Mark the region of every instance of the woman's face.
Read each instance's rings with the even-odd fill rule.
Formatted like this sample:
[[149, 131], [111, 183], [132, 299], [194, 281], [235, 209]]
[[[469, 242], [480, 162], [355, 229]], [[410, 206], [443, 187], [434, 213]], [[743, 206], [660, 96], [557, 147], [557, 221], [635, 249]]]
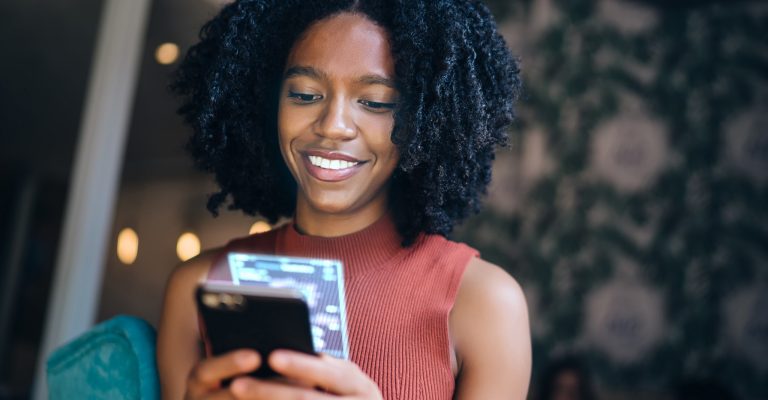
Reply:
[[394, 85], [394, 65], [386, 32], [363, 16], [345, 13], [314, 23], [295, 43], [288, 57], [279, 101], [278, 124], [280, 148], [284, 159], [298, 184], [298, 202], [320, 212], [338, 214], [350, 214], [374, 207], [386, 207], [387, 183], [398, 163], [399, 155], [391, 139], [393, 124], [393, 110], [398, 100], [398, 94]]

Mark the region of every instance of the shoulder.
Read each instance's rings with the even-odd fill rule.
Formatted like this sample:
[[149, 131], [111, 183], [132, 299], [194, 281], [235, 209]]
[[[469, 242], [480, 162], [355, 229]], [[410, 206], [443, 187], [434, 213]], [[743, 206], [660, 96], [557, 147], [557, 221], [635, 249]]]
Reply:
[[528, 312], [524, 293], [520, 285], [513, 277], [500, 267], [477, 257], [471, 258], [461, 279], [451, 318], [457, 348], [460, 352], [462, 347], [471, 347], [479, 336], [490, 334], [490, 330], [509, 331], [527, 334], [528, 324]]
[[193, 287], [200, 283], [204, 282], [207, 275], [211, 267], [220, 255], [224, 248], [213, 248], [205, 251], [193, 258], [177, 265], [172, 272], [168, 282], [168, 286], [167, 291], [180, 287]]
[[457, 399], [472, 398], [524, 398], [527, 391], [531, 366], [531, 345], [527, 306], [523, 290], [515, 279], [500, 267], [476, 257], [471, 259], [462, 278], [451, 316], [451, 332], [459, 364], [459, 371], [457, 391]]
[[422, 233], [411, 247], [412, 251], [427, 253], [438, 259], [443, 259], [450, 262], [458, 267], [461, 266], [460, 271], [464, 272], [465, 266], [468, 268], [470, 263], [479, 256], [479, 252], [475, 249], [464, 243], [451, 240], [440, 234], [428, 234]]
[[221, 257], [225, 249], [225, 246], [206, 250], [194, 257], [177, 265], [172, 271], [166, 283], [164, 304], [166, 309], [175, 309], [182, 304], [186, 305], [182, 307], [186, 309], [193, 304], [193, 295], [197, 287], [209, 278], [209, 274]]
[[203, 252], [197, 256], [176, 266], [172, 272], [166, 284], [163, 316], [160, 321], [161, 329], [169, 321], [178, 321], [177, 318], [187, 318], [190, 310], [194, 311], [193, 294], [197, 286], [205, 281], [212, 266], [222, 252], [223, 248], [215, 248]]
[[527, 306], [522, 288], [514, 278], [500, 267], [478, 257], [472, 257], [468, 263], [460, 284], [456, 306], [472, 308], [477, 310], [484, 309], [494, 312], [514, 313], [527, 316]]

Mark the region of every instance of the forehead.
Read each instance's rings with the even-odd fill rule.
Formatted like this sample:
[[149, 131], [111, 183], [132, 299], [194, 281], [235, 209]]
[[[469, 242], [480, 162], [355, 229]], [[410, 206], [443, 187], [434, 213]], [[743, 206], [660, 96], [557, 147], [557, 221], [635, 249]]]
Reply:
[[286, 68], [294, 66], [308, 66], [321, 70], [332, 77], [352, 77], [373, 74], [389, 77], [394, 77], [394, 64], [391, 53], [387, 32], [382, 28], [363, 16], [357, 14], [343, 13], [315, 22], [303, 33], [294, 45], [290, 53], [286, 64]]

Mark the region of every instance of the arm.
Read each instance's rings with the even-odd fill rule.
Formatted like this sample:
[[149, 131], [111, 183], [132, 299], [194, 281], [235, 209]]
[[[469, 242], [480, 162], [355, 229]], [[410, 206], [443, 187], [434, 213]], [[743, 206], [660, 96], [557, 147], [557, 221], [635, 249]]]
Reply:
[[191, 369], [200, 360], [199, 335], [196, 306], [194, 302], [194, 290], [198, 284], [204, 281], [217, 250], [211, 250], [179, 265], [172, 273], [166, 287], [162, 316], [159, 325], [157, 343], [157, 361], [162, 390], [162, 399], [180, 399], [184, 397], [187, 378]]
[[502, 269], [476, 257], [469, 264], [461, 283], [455, 304], [450, 316], [450, 329], [460, 364], [455, 395], [455, 399], [524, 400], [528, 391], [531, 369], [531, 346], [527, 307], [523, 292], [518, 283]]
[[[197, 311], [194, 299], [194, 291], [198, 284], [204, 281], [217, 250], [212, 250], [180, 265], [172, 274], [167, 285], [162, 315], [158, 332], [157, 360], [162, 390], [162, 398], [167, 400], [208, 398], [223, 399], [255, 400], [268, 399], [272, 400], [301, 398], [312, 399], [328, 399], [336, 397], [316, 391], [314, 387], [324, 387], [330, 393], [352, 399], [381, 399], [381, 395], [374, 382], [350, 361], [338, 360], [328, 357], [317, 357], [289, 351], [280, 351], [280, 356], [270, 358], [272, 368], [299, 385], [295, 386], [275, 381], [255, 379], [241, 375], [256, 369], [264, 360], [252, 350], [239, 350], [220, 356], [201, 360]], [[229, 388], [221, 388], [220, 383], [223, 379], [237, 377]]]

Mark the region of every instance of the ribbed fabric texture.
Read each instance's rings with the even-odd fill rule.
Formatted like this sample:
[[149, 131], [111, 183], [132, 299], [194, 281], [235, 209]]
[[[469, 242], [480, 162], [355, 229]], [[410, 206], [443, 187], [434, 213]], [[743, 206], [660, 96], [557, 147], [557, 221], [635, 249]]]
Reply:
[[[351, 360], [360, 366], [379, 386], [386, 400], [402, 399], [450, 400], [454, 391], [454, 377], [451, 370], [448, 319], [466, 264], [479, 252], [463, 244], [452, 242], [439, 235], [421, 235], [411, 247], [401, 247], [401, 239], [389, 217], [385, 216], [362, 231], [339, 237], [327, 238], [301, 235], [291, 223], [273, 231], [232, 241], [225, 249], [229, 251], [244, 251], [306, 257], [339, 259], [344, 263]], [[230, 280], [228, 269], [213, 267], [208, 277], [212, 280]]]

